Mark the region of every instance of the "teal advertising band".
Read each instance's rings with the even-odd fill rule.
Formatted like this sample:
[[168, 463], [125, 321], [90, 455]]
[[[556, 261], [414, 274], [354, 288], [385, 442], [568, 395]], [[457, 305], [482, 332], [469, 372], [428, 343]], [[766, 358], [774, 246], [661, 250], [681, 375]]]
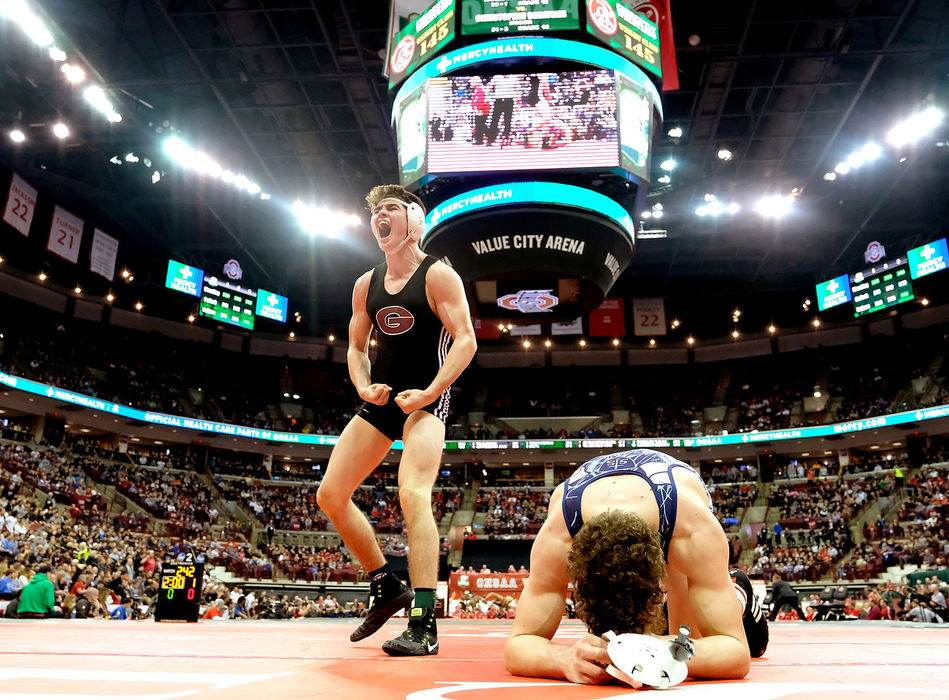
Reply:
[[[446, 451], [507, 449], [678, 448], [736, 445], [775, 442], [855, 433], [870, 430], [949, 417], [949, 404], [837, 424], [730, 435], [695, 437], [668, 437], [624, 439], [517, 440], [447, 441], [444, 446]], [[194, 431], [291, 444], [333, 446], [340, 437], [271, 431], [225, 423], [144, 411], [0, 372], [0, 384], [28, 393], [47, 397], [111, 414], [150, 423]], [[403, 450], [403, 443], [396, 440], [391, 449]]]

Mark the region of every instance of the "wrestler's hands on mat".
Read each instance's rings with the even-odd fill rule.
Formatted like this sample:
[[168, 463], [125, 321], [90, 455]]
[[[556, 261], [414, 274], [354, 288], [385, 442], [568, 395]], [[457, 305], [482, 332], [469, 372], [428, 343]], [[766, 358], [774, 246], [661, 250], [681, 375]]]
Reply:
[[611, 678], [606, 669], [611, 660], [607, 652], [607, 642], [599, 637], [591, 634], [587, 634], [571, 646], [566, 648], [566, 657], [563, 664], [563, 668], [566, 679], [574, 683], [585, 684], [604, 684], [610, 682]]
[[359, 396], [368, 403], [376, 405], [384, 405], [388, 402], [389, 394], [392, 388], [386, 384], [374, 383], [362, 388], [357, 389]]

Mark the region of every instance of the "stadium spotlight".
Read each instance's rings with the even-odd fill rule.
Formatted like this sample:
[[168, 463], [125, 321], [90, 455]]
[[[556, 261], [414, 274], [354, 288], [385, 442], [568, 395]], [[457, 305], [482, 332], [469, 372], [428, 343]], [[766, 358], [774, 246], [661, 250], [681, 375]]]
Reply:
[[[374, 347], [377, 343], [376, 338], [375, 340], [374, 338], [370, 340], [370, 345]], [[293, 334], [293, 332], [291, 332], [291, 337]]]
[[196, 319], [195, 315], [193, 314], [189, 314], [187, 318], [188, 322], [193, 324]]
[[845, 175], [849, 173], [850, 167], [848, 163], [844, 162], [839, 162], [834, 169], [835, 172], [841, 175]]
[[[290, 340], [295, 338], [295, 333], [294, 331], [290, 331], [289, 336]], [[370, 341], [370, 344], [374, 346], [376, 341], [374, 339]]]
[[161, 179], [161, 175], [160, 171], [155, 170], [152, 175], [151, 180], [152, 184], [157, 184]]
[[0, 4], [0, 15], [8, 17], [12, 21], [20, 26], [21, 30], [35, 43], [39, 46], [44, 47], [52, 45], [54, 41], [53, 37], [39, 18], [31, 12], [24, 0], [7, 0]]
[[124, 160], [130, 163], [136, 163], [140, 162], [140, 158], [132, 152], [130, 152], [125, 155]]
[[657, 180], [659, 183], [664, 184], [668, 184], [672, 181], [671, 180], [670, 176], [666, 175], [661, 175]]
[[522, 342], [522, 346], [526, 349], [528, 349], [531, 347], [531, 343], [529, 339], [524, 339]]
[[60, 68], [69, 82], [75, 84], [81, 83], [85, 78], [85, 72], [81, 67], [70, 64], [65, 64]]
[[63, 139], [69, 136], [70, 132], [69, 128], [65, 124], [61, 122], [57, 122], [52, 128], [53, 133], [58, 139]]
[[127, 279], [131, 276], [131, 272], [127, 269], [123, 269], [121, 273], [121, 277], [125, 279]]
[[820, 327], [821, 326], [821, 322], [819, 318], [814, 318], [811, 323], [811, 324], [815, 329]]
[[650, 210], [646, 210], [641, 213], [641, 218], [645, 219], [649, 219], [652, 215], [652, 213]]
[[300, 395], [295, 393], [291, 396], [294, 400], [298, 400], [300, 399]]
[[66, 53], [57, 47], [55, 46], [49, 49], [49, 56], [52, 60], [57, 62], [61, 62], [65, 61], [67, 57]]
[[673, 159], [668, 159], [660, 162], [660, 168], [664, 171], [670, 172], [674, 170], [677, 166], [677, 162]]
[[135, 303], [135, 308], [137, 311], [141, 311], [144, 307], [144, 305], [139, 301]]
[[45, 272], [41, 272], [38, 276], [38, 279], [41, 281], [45, 281], [47, 278], [47, 276]]
[[335, 336], [334, 334], [330, 334], [328, 337], [328, 340], [330, 343], [335, 342]]
[[879, 157], [882, 153], [882, 148], [877, 144], [873, 142], [869, 142], [862, 147], [860, 151], [865, 161], [872, 161]]
[[846, 164], [851, 168], [858, 168], [864, 163], [865, 159], [863, 153], [860, 151], [856, 151], [850, 154], [849, 154], [846, 160]]
[[718, 216], [723, 212], [725, 208], [723, 204], [716, 200], [711, 202], [707, 206], [707, 210], [710, 215], [714, 216]]
[[614, 347], [619, 346], [620, 344], [620, 340], [617, 338], [613, 338], [612, 343]]
[[655, 347], [656, 343], [656, 340], [653, 338], [652, 337], [649, 341], [650, 348], [651, 347]]
[[114, 301], [115, 297], [111, 292], [106, 296], [106, 300], [110, 303]]
[[776, 327], [772, 324], [770, 325], [769, 325], [767, 329], [769, 333], [773, 335], [776, 331]]
[[834, 172], [828, 172], [824, 174], [823, 179], [826, 181], [835, 181], [838, 175]]
[[768, 217], [777, 218], [784, 216], [790, 211], [792, 204], [792, 198], [774, 195], [763, 197], [755, 203], [755, 209], [760, 215]]
[[694, 337], [690, 335], [687, 339], [687, 342], [690, 346], [694, 344], [695, 343], [695, 339]]
[[733, 152], [726, 148], [722, 148], [718, 150], [717, 155], [718, 158], [723, 161], [730, 161], [733, 157]]
[[676, 329], [681, 325], [679, 320], [677, 319], [673, 319], [671, 326], [672, 329]]
[[671, 138], [680, 138], [683, 134], [682, 128], [677, 126], [670, 129], [666, 134]]
[[546, 339], [544, 343], [544, 344], [546, 348], [550, 348], [552, 345], [552, 343], [550, 339]]
[[920, 304], [923, 306], [928, 306], [930, 302], [929, 299], [924, 297], [925, 298], [920, 299]]
[[73, 291], [74, 291], [75, 294], [79, 295], [82, 293], [82, 289], [80, 285], [77, 284]]
[[734, 339], [738, 339], [740, 336], [740, 332], [736, 329], [732, 331], [731, 336]]
[[26, 137], [23, 131], [19, 129], [14, 129], [9, 132], [9, 138], [15, 143], [21, 143], [25, 141]]
[[586, 347], [587, 343], [585, 339], [581, 338], [578, 342], [579, 346], [582, 348]]
[[708, 214], [708, 207], [705, 205], [701, 205], [695, 209], [695, 213], [699, 216], [704, 216]]
[[820, 390], [815, 389], [813, 393], [813, 397], [816, 398], [821, 398], [822, 394]]
[[108, 121], [112, 123], [118, 123], [122, 121], [122, 117], [119, 113], [112, 111], [107, 116]]
[[726, 209], [729, 214], [733, 215], [739, 212], [741, 208], [739, 204], [735, 202], [732, 202], [727, 205]]
[[260, 195], [260, 199], [265, 201], [271, 199], [271, 195], [265, 192], [261, 192]]
[[944, 116], [942, 111], [934, 107], [930, 107], [912, 116], [899, 123], [888, 132], [887, 141], [892, 145], [898, 147], [917, 141], [939, 125]]

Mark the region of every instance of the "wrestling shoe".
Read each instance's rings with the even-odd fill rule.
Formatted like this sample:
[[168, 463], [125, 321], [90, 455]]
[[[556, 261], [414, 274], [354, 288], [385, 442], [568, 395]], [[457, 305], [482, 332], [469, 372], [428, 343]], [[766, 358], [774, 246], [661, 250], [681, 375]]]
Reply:
[[414, 596], [413, 592], [397, 580], [398, 587], [386, 579], [393, 578], [385, 574], [377, 581], [371, 581], [370, 586], [369, 607], [366, 619], [362, 623], [350, 636], [351, 642], [357, 642], [370, 636], [379, 630], [389, 618], [400, 610], [409, 608], [413, 602]]
[[439, 642], [437, 636], [434, 608], [412, 608], [407, 629], [399, 636], [385, 642], [382, 646], [383, 651], [391, 656], [414, 656], [437, 655], [439, 650]]
[[751, 658], [760, 658], [765, 652], [769, 642], [769, 634], [768, 621], [754, 592], [749, 577], [740, 569], [736, 568], [729, 571], [739, 599], [744, 601], [744, 610], [742, 620]]

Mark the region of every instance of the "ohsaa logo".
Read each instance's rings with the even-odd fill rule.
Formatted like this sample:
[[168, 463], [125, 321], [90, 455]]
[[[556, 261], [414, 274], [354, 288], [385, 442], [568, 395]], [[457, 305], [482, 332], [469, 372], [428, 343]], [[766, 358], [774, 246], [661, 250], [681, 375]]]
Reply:
[[877, 241], [871, 241], [867, 247], [864, 256], [867, 263], [876, 263], [883, 259], [886, 254], [885, 247]]
[[406, 309], [400, 306], [387, 306], [379, 310], [375, 315], [376, 323], [381, 332], [387, 335], [393, 336], [402, 334], [413, 328], [415, 319], [413, 315]]
[[617, 32], [618, 26], [617, 17], [613, 8], [607, 0], [591, 0], [588, 4], [588, 13], [596, 28], [606, 35], [612, 35]]
[[546, 312], [559, 303], [558, 297], [553, 294], [551, 290], [521, 290], [521, 291], [499, 297], [497, 301], [498, 306], [505, 309], [527, 313], [535, 313]]
[[415, 36], [407, 35], [398, 43], [394, 51], [390, 62], [390, 66], [393, 73], [403, 73], [409, 66], [415, 54], [416, 46]]

